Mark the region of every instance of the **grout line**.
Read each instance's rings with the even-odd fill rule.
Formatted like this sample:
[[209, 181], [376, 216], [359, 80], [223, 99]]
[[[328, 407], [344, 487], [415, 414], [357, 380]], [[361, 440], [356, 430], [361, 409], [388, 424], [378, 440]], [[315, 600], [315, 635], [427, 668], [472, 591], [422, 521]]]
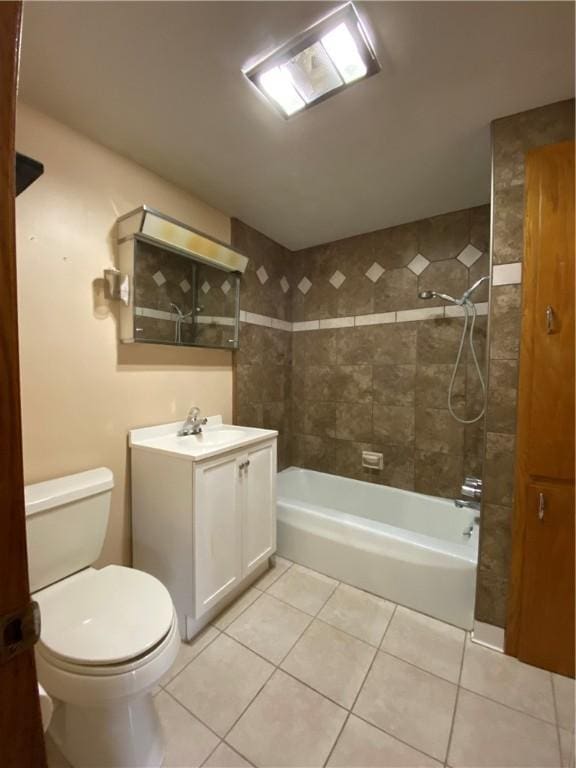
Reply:
[[554, 686], [552, 674], [550, 672], [550, 683], [552, 691], [552, 695], [554, 712], [556, 723], [556, 727], [558, 744], [560, 759], [560, 765], [563, 765], [562, 754], [562, 746], [558, 713], [558, 706], [556, 696], [555, 686]]
[[[179, 675], [209, 647], [218, 637], [222, 632], [211, 624], [208, 624], [202, 631], [211, 628], [216, 631], [216, 635], [191, 659], [176, 673], [171, 677], [162, 685], [159, 684], [159, 687], [164, 690], [166, 686], [170, 685]], [[191, 643], [181, 640], [181, 644], [188, 645]], [[194, 637], [197, 638], [200, 633]]]
[[223, 737], [218, 733], [209, 725], [203, 720], [184, 703], [170, 692], [170, 691], [164, 688], [164, 692], [169, 696], [181, 707], [187, 712], [195, 719], [203, 725], [213, 734], [221, 741]]
[[444, 765], [446, 765], [448, 761], [452, 740], [459, 699], [461, 689], [461, 682], [465, 657], [466, 653], [467, 644], [469, 640], [469, 633], [466, 632], [462, 650], [459, 673], [457, 683], [456, 694], [450, 730], [445, 752]]

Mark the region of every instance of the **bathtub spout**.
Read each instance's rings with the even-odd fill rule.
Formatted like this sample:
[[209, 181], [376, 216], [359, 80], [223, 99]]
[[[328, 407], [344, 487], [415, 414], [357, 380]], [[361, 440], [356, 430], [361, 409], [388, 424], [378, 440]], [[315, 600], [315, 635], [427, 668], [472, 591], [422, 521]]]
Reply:
[[458, 499], [453, 502], [457, 508], [466, 508], [475, 510], [479, 512], [480, 510], [480, 502], [476, 501]]

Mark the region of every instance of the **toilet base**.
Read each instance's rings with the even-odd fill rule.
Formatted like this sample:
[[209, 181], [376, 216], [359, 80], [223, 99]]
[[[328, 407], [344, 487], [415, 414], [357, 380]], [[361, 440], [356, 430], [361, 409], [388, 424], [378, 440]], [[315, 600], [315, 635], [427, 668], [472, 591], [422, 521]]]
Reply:
[[140, 697], [126, 699], [104, 707], [82, 707], [58, 701], [48, 732], [73, 768], [161, 768], [164, 756], [164, 742], [161, 726], [151, 692]]

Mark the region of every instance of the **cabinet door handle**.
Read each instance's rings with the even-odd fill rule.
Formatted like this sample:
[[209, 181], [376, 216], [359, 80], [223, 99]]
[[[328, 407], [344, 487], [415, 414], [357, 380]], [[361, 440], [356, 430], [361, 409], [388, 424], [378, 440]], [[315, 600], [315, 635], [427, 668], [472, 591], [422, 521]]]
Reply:
[[554, 323], [555, 315], [553, 307], [551, 305], [547, 305], [545, 312], [546, 314], [546, 333], [551, 335], [554, 331]]
[[540, 491], [538, 498], [538, 517], [541, 522], [544, 518], [545, 510], [545, 498], [544, 494]]

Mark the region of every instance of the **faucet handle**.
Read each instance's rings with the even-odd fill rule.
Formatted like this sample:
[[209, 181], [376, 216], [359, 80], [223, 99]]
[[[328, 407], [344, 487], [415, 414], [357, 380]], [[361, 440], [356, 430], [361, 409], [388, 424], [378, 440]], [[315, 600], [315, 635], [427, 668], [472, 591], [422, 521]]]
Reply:
[[188, 413], [188, 418], [193, 419], [197, 419], [200, 414], [200, 408], [199, 408], [195, 406], [191, 407]]

